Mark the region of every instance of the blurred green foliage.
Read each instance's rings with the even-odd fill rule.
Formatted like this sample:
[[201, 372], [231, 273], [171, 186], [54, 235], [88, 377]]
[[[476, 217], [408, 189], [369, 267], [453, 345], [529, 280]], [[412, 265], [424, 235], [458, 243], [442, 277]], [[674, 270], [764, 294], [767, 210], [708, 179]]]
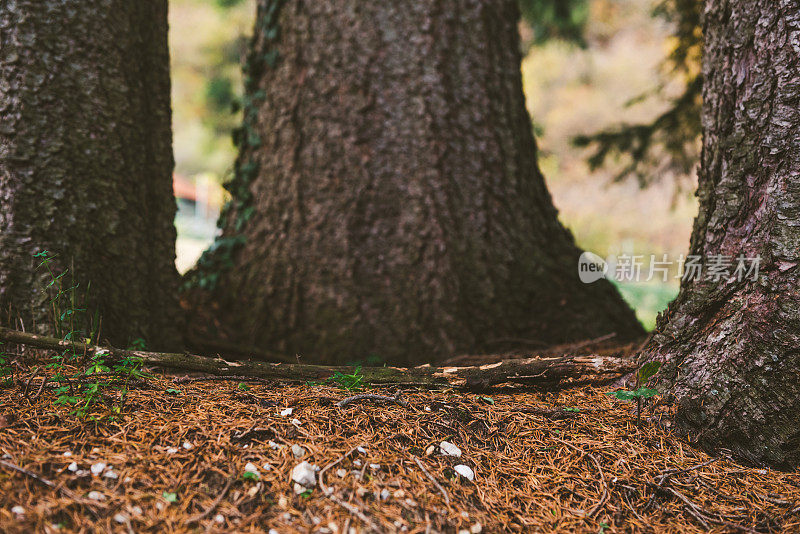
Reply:
[[529, 26], [532, 32], [531, 44], [540, 44], [551, 39], [560, 39], [585, 46], [584, 31], [590, 13], [588, 0], [519, 0], [520, 8], [523, 19]]
[[691, 174], [699, 159], [702, 98], [702, 77], [700, 71], [702, 49], [701, 0], [661, 0], [652, 12], [667, 21], [673, 29], [669, 53], [664, 61], [662, 80], [655, 88], [630, 101], [631, 106], [662, 92], [669, 83], [676, 81], [684, 87], [679, 95], [673, 98], [668, 109], [650, 121], [638, 123], [626, 123], [602, 130], [592, 134], [576, 136], [573, 141], [580, 147], [592, 146], [594, 151], [589, 158], [590, 167], [594, 170], [604, 165], [611, 159], [622, 162], [614, 178], [616, 182], [634, 176], [642, 188], [665, 176], [683, 176]]

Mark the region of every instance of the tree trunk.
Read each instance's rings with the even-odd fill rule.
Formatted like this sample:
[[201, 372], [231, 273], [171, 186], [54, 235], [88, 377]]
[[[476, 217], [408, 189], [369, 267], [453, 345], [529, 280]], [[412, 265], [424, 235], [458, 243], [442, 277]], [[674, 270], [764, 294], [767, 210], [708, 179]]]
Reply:
[[[659, 389], [674, 396], [678, 402], [677, 427], [708, 447], [725, 447], [742, 459], [780, 466], [796, 466], [800, 461], [800, 301], [798, 270], [800, 259], [800, 146], [797, 135], [800, 130], [800, 4], [793, 1], [707, 0], [705, 11], [704, 105], [703, 116], [704, 139], [698, 193], [700, 208], [692, 236], [691, 255], [702, 256], [707, 268], [727, 256], [731, 261], [730, 274], [715, 282], [712, 270], [684, 279], [679, 296], [659, 320], [657, 330], [643, 352], [642, 360], [660, 359], [666, 362], [658, 375]], [[760, 257], [758, 275], [738, 276], [739, 255], [748, 258]], [[743, 275], [756, 263], [744, 261]]]
[[152, 347], [178, 346], [181, 316], [177, 300], [178, 275], [174, 265], [174, 203], [171, 178], [172, 168], [170, 90], [166, 0], [129, 1], [119, 0], [0, 0], [0, 306], [22, 316], [25, 325], [47, 322], [44, 288], [49, 276], [37, 269], [33, 254], [43, 249], [57, 253], [57, 270], [70, 269], [64, 284], [79, 283], [76, 294], [82, 298], [88, 290], [88, 316], [98, 309], [102, 319], [102, 337], [122, 346], [140, 336]]
[[536, 150], [522, 90], [515, 0], [456, 0], [402, 3], [335, 0], [324, 2], [259, 0], [255, 35], [246, 69], [245, 123], [238, 137], [240, 152], [235, 177], [228, 187], [234, 199], [222, 217], [223, 234], [189, 279], [192, 284], [208, 289], [227, 326], [241, 342], [330, 361], [358, 360], [373, 356], [400, 363], [486, 350], [498, 338], [527, 338], [550, 344], [616, 333], [622, 340], [642, 333], [631, 311], [607, 281], [585, 286], [577, 279], [578, 248], [560, 222], [537, 165]]

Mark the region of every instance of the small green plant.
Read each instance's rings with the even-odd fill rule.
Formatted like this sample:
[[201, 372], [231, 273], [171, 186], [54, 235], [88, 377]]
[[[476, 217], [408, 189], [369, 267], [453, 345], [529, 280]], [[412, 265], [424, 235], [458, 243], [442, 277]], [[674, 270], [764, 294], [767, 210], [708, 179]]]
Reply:
[[334, 382], [341, 389], [349, 391], [355, 391], [363, 388], [363, 384], [364, 376], [361, 372], [361, 366], [357, 366], [351, 374], [345, 374], [338, 371], [329, 380]]
[[0, 385], [4, 385], [10, 381], [12, 373], [9, 355], [2, 350], [2, 344], [4, 343], [0, 342]]
[[620, 400], [625, 401], [637, 400], [637, 425], [641, 425], [641, 413], [643, 401], [659, 394], [656, 390], [647, 388], [643, 386], [658, 372], [661, 366], [661, 362], [653, 361], [645, 364], [636, 372], [636, 386], [634, 390], [619, 390], [605, 393]]
[[308, 489], [306, 490], [300, 494], [300, 496], [306, 499], [310, 497], [313, 493], [313, 489]]
[[[86, 285], [86, 290], [80, 293], [78, 283], [66, 281], [73, 276], [68, 268], [58, 272], [55, 263], [56, 254], [44, 250], [34, 255], [39, 262], [37, 269], [46, 271], [48, 281], [43, 289], [49, 300], [53, 329], [61, 339], [69, 344], [61, 353], [53, 356], [46, 368], [55, 370], [53, 380], [68, 384], [62, 385], [55, 390], [56, 397], [55, 404], [74, 407], [71, 413], [81, 419], [97, 420], [103, 418], [92, 415], [100, 407], [106, 405], [106, 390], [113, 388], [120, 392], [119, 402], [109, 406], [111, 413], [109, 419], [115, 419], [121, 412], [126, 400], [131, 379], [143, 379], [149, 376], [141, 370], [142, 358], [132, 355], [112, 359], [108, 351], [92, 351], [91, 346], [98, 343], [100, 318], [97, 311], [92, 317], [86, 313], [87, 309], [80, 306], [79, 302], [88, 302], [90, 285]], [[129, 345], [129, 350], [144, 350], [146, 346], [144, 338], [136, 338]], [[67, 374], [67, 366], [77, 370]]]
[[237, 388], [241, 391], [247, 391], [251, 389], [250, 386], [243, 382], [239, 382], [237, 386]]
[[167, 390], [166, 388], [166, 393], [174, 395], [180, 394], [182, 392], [178, 389], [172, 388], [168, 388]]
[[251, 471], [245, 471], [242, 476], [243, 480], [256, 481], [258, 481], [260, 478], [259, 474], [255, 472]]
[[177, 495], [176, 493], [164, 491], [162, 494], [163, 499], [167, 502], [169, 503], [173, 503], [177, 502]]

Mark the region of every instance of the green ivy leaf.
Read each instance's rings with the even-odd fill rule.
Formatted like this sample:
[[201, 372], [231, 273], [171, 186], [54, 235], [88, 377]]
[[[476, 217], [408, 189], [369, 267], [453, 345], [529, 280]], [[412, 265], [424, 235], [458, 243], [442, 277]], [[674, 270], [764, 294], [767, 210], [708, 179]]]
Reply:
[[177, 502], [177, 495], [178, 494], [165, 491], [164, 491], [162, 495], [163, 498], [166, 502], [173, 503]]

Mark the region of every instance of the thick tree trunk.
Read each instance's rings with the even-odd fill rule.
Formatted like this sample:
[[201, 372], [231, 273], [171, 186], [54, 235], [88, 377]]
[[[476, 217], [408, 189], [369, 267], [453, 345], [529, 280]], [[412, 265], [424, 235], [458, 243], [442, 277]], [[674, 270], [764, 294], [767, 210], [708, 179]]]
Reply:
[[[800, 274], [800, 141], [800, 4], [794, 1], [707, 0], [705, 13], [704, 106], [703, 118], [704, 136], [698, 195], [701, 209], [692, 235], [691, 254], [701, 256], [708, 267], [721, 256], [732, 259], [731, 276], [707, 279], [708, 270], [697, 280], [684, 280], [679, 296], [659, 321], [657, 331], [642, 354], [643, 360], [659, 359], [666, 362], [658, 376], [660, 389], [675, 396], [679, 404], [677, 423], [680, 431], [690, 433], [706, 446], [727, 448], [748, 461], [791, 467], [800, 464]], [[758, 275], [740, 276], [735, 271], [739, 256], [761, 258]], [[743, 262], [748, 270], [754, 263]]]
[[119, 346], [141, 336], [152, 346], [161, 347], [178, 344], [181, 319], [177, 298], [178, 276], [174, 266], [174, 201], [171, 188], [172, 167], [170, 93], [166, 0], [127, 1], [123, 0], [0, 0], [0, 307], [22, 316], [27, 326], [46, 321], [44, 285], [48, 276], [35, 268], [34, 253], [44, 249], [58, 254], [57, 269], [71, 269], [65, 281], [79, 283], [78, 296], [89, 290], [89, 314], [98, 309], [102, 317], [102, 336]]
[[536, 161], [536, 150], [522, 93], [516, 0], [461, 0], [406, 2], [259, 0], [255, 38], [247, 67], [247, 94], [236, 176], [229, 186], [234, 200], [222, 219], [224, 234], [189, 279], [197, 286], [209, 288], [227, 326], [245, 343], [339, 362], [376, 355], [389, 361], [408, 362], [487, 350], [493, 339], [514, 337], [556, 343], [616, 332], [623, 340], [642, 332], [631, 311], [606, 281], [586, 286], [577, 279], [578, 248], [560, 223]]

